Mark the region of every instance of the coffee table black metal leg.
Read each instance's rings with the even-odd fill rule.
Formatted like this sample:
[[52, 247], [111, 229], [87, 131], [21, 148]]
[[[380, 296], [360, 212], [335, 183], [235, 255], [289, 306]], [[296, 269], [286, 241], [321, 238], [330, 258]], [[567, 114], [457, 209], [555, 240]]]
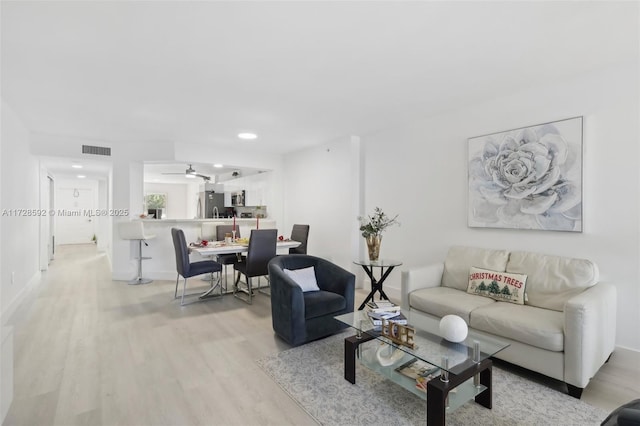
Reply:
[[440, 425], [444, 425], [445, 423], [447, 397], [450, 391], [472, 377], [476, 374], [480, 374], [480, 383], [488, 388], [475, 397], [475, 401], [481, 405], [490, 409], [492, 406], [492, 363], [490, 359], [485, 359], [474, 367], [469, 368], [457, 375], [449, 374], [449, 381], [446, 383], [442, 382], [439, 377], [430, 380], [427, 384], [427, 426]]
[[351, 383], [355, 385], [356, 377], [356, 356], [358, 347], [360, 344], [374, 339], [375, 337], [363, 332], [359, 339], [356, 335], [345, 338], [344, 345], [344, 378]]
[[438, 380], [441, 380], [437, 377], [431, 380], [427, 385], [427, 399], [426, 410], [427, 426], [441, 425], [445, 426], [446, 406], [446, 401], [448, 390], [443, 387], [429, 386], [430, 382]]
[[344, 354], [344, 378], [351, 383], [355, 385], [355, 370], [356, 354], [358, 342], [354, 341], [355, 335], [345, 339]]

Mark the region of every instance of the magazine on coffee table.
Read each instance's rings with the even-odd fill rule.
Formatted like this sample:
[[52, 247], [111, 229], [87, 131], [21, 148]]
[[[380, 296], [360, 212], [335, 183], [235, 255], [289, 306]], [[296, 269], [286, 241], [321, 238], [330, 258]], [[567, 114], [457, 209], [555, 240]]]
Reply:
[[439, 368], [431, 364], [425, 362], [414, 357], [413, 359], [403, 364], [395, 369], [398, 372], [403, 375], [412, 379], [417, 379], [421, 377], [430, 379], [432, 377], [439, 371]]

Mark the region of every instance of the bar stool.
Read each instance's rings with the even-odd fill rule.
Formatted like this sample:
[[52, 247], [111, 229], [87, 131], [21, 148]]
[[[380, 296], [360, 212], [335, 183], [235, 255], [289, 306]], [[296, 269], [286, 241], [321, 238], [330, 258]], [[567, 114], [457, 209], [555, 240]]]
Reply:
[[144, 225], [142, 221], [128, 221], [126, 222], [120, 222], [118, 225], [119, 234], [121, 239], [126, 240], [138, 240], [138, 254], [136, 258], [138, 262], [137, 273], [137, 278], [128, 281], [128, 284], [133, 285], [150, 283], [154, 280], [142, 277], [142, 259], [151, 259], [151, 257], [142, 257], [142, 244], [148, 245], [145, 240], [155, 238], [155, 235], [147, 235], [144, 231]]

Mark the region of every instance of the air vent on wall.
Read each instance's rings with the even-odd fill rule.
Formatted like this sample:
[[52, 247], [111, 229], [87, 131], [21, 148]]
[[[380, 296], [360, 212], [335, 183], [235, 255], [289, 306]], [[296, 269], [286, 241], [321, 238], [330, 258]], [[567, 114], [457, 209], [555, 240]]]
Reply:
[[111, 156], [111, 148], [109, 147], [92, 146], [88, 145], [82, 145], [82, 153], [85, 154], [102, 155], [107, 156]]

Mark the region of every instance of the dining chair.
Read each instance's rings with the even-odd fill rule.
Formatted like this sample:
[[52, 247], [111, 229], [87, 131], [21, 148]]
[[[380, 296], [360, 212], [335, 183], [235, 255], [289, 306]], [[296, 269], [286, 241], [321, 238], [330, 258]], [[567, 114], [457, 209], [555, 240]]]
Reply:
[[221, 225], [221, 222], [204, 222], [201, 224], [201, 228], [200, 232], [202, 240], [212, 241], [216, 240], [217, 241], [221, 241], [217, 237], [217, 227]]
[[[271, 259], [276, 257], [277, 229], [264, 229], [262, 230], [252, 230], [249, 242], [248, 250], [246, 258], [241, 262], [234, 264], [234, 269], [237, 273], [233, 292], [234, 296], [251, 305], [253, 294], [252, 278], [257, 277], [268, 276], [268, 264]], [[246, 286], [240, 287], [240, 283], [241, 274], [245, 276], [246, 282], [242, 283]], [[264, 292], [258, 287], [258, 291], [269, 295], [269, 293]]]
[[[236, 253], [229, 254], [220, 254], [216, 256], [218, 262], [224, 266], [224, 272], [225, 292], [227, 288], [227, 269], [228, 265], [232, 265], [238, 263], [241, 259], [240, 255]], [[233, 225], [216, 225], [216, 241], [224, 241], [227, 233], [231, 234], [233, 229]], [[239, 227], [236, 227], [236, 238], [241, 238], [240, 233]]]
[[[190, 262], [189, 256], [189, 252], [183, 230], [176, 228], [171, 228], [171, 233], [175, 250], [177, 274], [174, 296], [174, 300], [177, 296], [178, 283], [181, 275], [184, 279], [180, 305], [184, 305], [184, 297], [199, 294], [201, 300], [210, 297], [215, 297], [222, 296], [222, 291], [220, 273], [222, 270], [222, 265], [212, 260], [199, 261], [195, 262]], [[211, 274], [210, 289], [203, 293], [197, 293], [185, 294], [186, 288], [187, 278], [208, 273]], [[213, 273], [218, 273], [218, 279], [216, 284], [214, 285]], [[220, 294], [215, 295], [213, 292], [218, 287], [220, 287]]]
[[289, 254], [307, 254], [307, 244], [310, 226], [308, 225], [294, 224], [292, 230], [291, 236], [291, 240], [297, 241], [301, 243], [298, 247], [292, 248], [289, 249]]
[[[231, 234], [232, 234], [233, 229], [233, 225], [228, 225], [220, 224], [216, 226], [216, 237], [217, 241], [224, 241], [226, 233]], [[239, 226], [236, 226], [236, 232], [235, 237], [237, 238], [241, 238]]]

